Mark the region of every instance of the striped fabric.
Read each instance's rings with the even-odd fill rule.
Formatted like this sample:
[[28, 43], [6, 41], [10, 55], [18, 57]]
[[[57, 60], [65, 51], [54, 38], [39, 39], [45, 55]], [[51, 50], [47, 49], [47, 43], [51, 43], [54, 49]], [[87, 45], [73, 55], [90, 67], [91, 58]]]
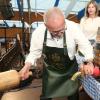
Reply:
[[[94, 100], [100, 100], [100, 81], [99, 83], [96, 79], [91, 76], [86, 76], [82, 78], [81, 79], [82, 84], [84, 88], [84, 89], [89, 96]], [[77, 52], [76, 57], [78, 64], [80, 64], [85, 60], [84, 57], [80, 56]], [[80, 66], [79, 65], [79, 67], [80, 67]]]
[[96, 79], [91, 76], [85, 76], [85, 77], [81, 79], [82, 84], [84, 88], [84, 89], [90, 97], [94, 100], [100, 100], [100, 83], [96, 80], [94, 80]]

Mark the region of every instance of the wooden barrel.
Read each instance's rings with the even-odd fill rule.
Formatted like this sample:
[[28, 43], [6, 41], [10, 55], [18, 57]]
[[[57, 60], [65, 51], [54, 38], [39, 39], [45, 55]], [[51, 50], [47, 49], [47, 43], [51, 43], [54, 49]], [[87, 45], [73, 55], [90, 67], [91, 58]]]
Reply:
[[98, 29], [96, 39], [96, 43], [100, 43], [100, 27], [98, 27]]
[[96, 47], [94, 49], [94, 64], [100, 67], [100, 43], [96, 43]]
[[2, 72], [0, 74], [0, 91], [2, 91], [10, 89], [15, 87], [19, 85], [20, 81], [20, 78], [18, 72], [15, 70], [8, 70], [10, 71]]

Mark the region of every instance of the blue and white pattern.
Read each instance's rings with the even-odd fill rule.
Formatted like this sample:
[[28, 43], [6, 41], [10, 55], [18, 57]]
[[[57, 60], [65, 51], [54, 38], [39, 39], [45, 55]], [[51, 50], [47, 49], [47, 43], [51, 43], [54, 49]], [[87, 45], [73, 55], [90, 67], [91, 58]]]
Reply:
[[81, 79], [82, 84], [84, 88], [84, 89], [89, 96], [94, 100], [100, 100], [100, 84], [96, 79], [91, 76], [85, 76], [85, 77]]
[[[86, 76], [82, 78], [81, 77], [81, 82], [83, 86], [84, 89], [89, 96], [94, 100], [100, 100], [100, 82], [99, 82], [94, 78], [91, 76]], [[80, 56], [77, 52], [76, 57], [77, 61], [79, 65], [81, 64], [81, 63], [85, 61], [84, 57]], [[79, 67], [80, 67], [80, 66], [79, 66]]]

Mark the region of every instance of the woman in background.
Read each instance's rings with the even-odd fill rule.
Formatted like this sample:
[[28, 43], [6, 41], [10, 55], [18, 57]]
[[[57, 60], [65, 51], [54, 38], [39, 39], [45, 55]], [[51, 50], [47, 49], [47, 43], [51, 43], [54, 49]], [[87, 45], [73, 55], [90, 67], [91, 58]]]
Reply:
[[[98, 14], [99, 12], [97, 4], [95, 0], [92, 0], [87, 4], [86, 9], [85, 16], [81, 19], [80, 24], [80, 26], [83, 32], [90, 42], [93, 46], [94, 48], [96, 39], [98, 28], [99, 26], [100, 28], [100, 18]], [[81, 81], [82, 81], [82, 85], [87, 94], [94, 100], [100, 100], [100, 82], [99, 82], [95, 79], [96, 78], [90, 75], [89, 76], [87, 75], [84, 77], [83, 77]], [[100, 67], [99, 65], [98, 67]]]
[[81, 19], [80, 24], [82, 30], [85, 35], [91, 43], [93, 45], [95, 42], [98, 29], [99, 26], [100, 28], [100, 17], [98, 16], [99, 10], [98, 11], [98, 6], [95, 0], [92, 0], [87, 4], [86, 9], [85, 16]]

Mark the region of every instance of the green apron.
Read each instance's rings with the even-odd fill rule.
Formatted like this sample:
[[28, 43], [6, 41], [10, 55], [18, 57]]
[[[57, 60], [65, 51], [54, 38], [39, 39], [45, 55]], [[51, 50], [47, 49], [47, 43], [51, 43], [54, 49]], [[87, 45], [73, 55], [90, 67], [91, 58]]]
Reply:
[[72, 60], [71, 61], [68, 55], [66, 43], [65, 33], [64, 32], [63, 40], [63, 44], [64, 48], [59, 48], [46, 46], [47, 34], [47, 29], [45, 32], [43, 47], [43, 55], [44, 53], [46, 57], [44, 58], [45, 64], [46, 65], [43, 69], [43, 78], [42, 82], [43, 86], [42, 91], [42, 95], [44, 98], [48, 98], [61, 97], [70, 96], [75, 93], [78, 89], [78, 80], [74, 81], [70, 80], [71, 76], [76, 72], [77, 72], [78, 68], [78, 66], [75, 58]]

